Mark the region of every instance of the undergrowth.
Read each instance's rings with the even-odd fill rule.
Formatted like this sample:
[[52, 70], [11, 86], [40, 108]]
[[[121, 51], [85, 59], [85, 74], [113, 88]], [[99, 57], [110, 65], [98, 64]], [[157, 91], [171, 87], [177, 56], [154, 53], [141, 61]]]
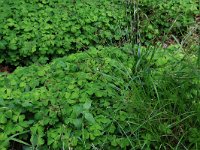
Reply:
[[148, 49], [142, 48], [143, 55], [136, 62], [130, 55], [130, 46], [128, 45], [121, 49], [112, 47], [105, 48], [99, 47], [98, 49], [92, 48], [86, 52], [79, 53], [55, 60], [48, 65], [42, 66], [33, 65], [25, 68], [19, 68], [11, 75], [1, 75], [0, 80], [1, 117], [0, 122], [1, 136], [1, 149], [5, 149], [11, 141], [18, 142], [24, 144], [23, 149], [67, 149], [71, 148], [78, 149], [166, 149], [176, 148], [179, 149], [199, 147], [199, 120], [199, 81], [197, 69], [194, 64], [197, 58], [189, 59], [184, 57], [184, 53], [173, 51], [160, 49], [156, 49], [154, 54], [154, 47]]
[[22, 0], [16, 1], [6, 0], [0, 1], [1, 22], [0, 29], [4, 32], [0, 32], [0, 62], [16, 66], [16, 70], [12, 73], [0, 73], [0, 150], [12, 149], [29, 150], [55, 150], [92, 149], [97, 150], [104, 149], [123, 150], [158, 149], [163, 150], [173, 149], [177, 150], [200, 149], [200, 72], [199, 25], [198, 16], [199, 8], [197, 0], [171, 1], [130, 0], [124, 1], [113, 0], [91, 1], [79, 0], [75, 1], [55, 0]]
[[100, 0], [102, 1], [94, 0], [69, 1], [63, 0], [21, 0], [14, 1], [12, 0], [2, 0], [0, 3], [0, 23], [1, 21], [0, 28], [1, 31], [0, 36], [0, 63], [4, 62], [4, 63], [17, 66], [21, 65], [23, 66], [29, 65], [32, 63], [37, 63], [44, 64], [50, 61], [54, 58], [59, 57], [80, 51], [85, 50], [90, 46], [101, 45], [106, 45], [116, 43], [121, 39], [124, 33], [122, 28], [126, 23], [124, 13], [125, 8], [116, 0]]

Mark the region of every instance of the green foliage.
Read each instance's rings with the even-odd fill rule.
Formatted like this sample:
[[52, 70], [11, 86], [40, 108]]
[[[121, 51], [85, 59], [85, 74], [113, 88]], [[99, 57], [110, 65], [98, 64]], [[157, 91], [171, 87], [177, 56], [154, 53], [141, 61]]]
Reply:
[[[194, 17], [199, 14], [197, 0], [172, 0], [168, 1], [148, 0], [139, 1], [97, 0], [0, 0], [0, 63], [9, 64], [17, 66], [33, 64], [28, 67], [18, 67], [12, 74], [0, 73], [0, 149], [46, 150], [73, 149], [109, 149], [113, 150], [130, 149], [200, 149], [200, 70], [199, 66], [200, 55], [195, 52], [189, 52], [192, 48], [185, 51], [182, 41], [180, 45], [170, 44], [164, 50], [160, 44], [166, 41], [169, 33], [178, 43], [187, 31], [188, 26], [195, 22]], [[125, 45], [121, 48], [113, 47], [107, 47], [104, 45]], [[148, 46], [153, 42], [158, 42], [156, 46]]]
[[[24, 149], [71, 149], [160, 149], [183, 149], [186, 147], [189, 149], [194, 149], [199, 147], [200, 116], [199, 93], [199, 73], [194, 64], [196, 57], [187, 57], [175, 47], [170, 47], [169, 49], [141, 48], [142, 54], [140, 58], [134, 59], [131, 55], [130, 46], [128, 45], [120, 49], [112, 47], [102, 48], [104, 47], [92, 48], [85, 52], [75, 54], [62, 58], [56, 59], [51, 63], [43, 66], [33, 65], [29, 67], [20, 67], [13, 73], [9, 75], [3, 74], [0, 77], [0, 141], [0, 146], [5, 149], [9, 147], [9, 142], [16, 141], [23, 144]], [[14, 140], [11, 136], [16, 135]]]
[[139, 9], [140, 9], [138, 13], [140, 13], [140, 29], [142, 40], [143, 43], [147, 43], [147, 45], [149, 41], [153, 41], [157, 40], [163, 36], [163, 35], [167, 35], [168, 36], [172, 34], [178, 38], [181, 39], [187, 32], [188, 27], [196, 23], [195, 20], [195, 16], [199, 14], [198, 6], [199, 4], [198, 0], [161, 0], [163, 1], [157, 0], [141, 0], [139, 4]]
[[124, 7], [116, 0], [80, 0], [76, 1], [68, 0], [19, 0], [15, 1], [11, 0], [0, 1], [0, 32], [0, 63], [3, 62], [17, 66], [20, 65], [26, 65], [35, 62], [44, 64], [53, 58], [71, 53], [74, 53], [80, 50], [83, 50], [90, 46], [94, 46], [104, 44], [104, 45], [116, 42], [122, 37], [123, 33], [120, 24], [125, 24], [125, 16]]
[[[29, 141], [33, 148], [46, 149], [45, 145], [51, 149], [56, 149], [72, 147], [76, 147], [76, 149], [91, 149], [92, 145], [99, 147], [126, 147], [131, 144], [127, 140], [119, 131], [116, 122], [122, 123], [128, 116], [126, 112], [126, 106], [130, 103], [124, 99], [124, 94], [129, 78], [126, 73], [131, 74], [131, 69], [134, 64], [134, 60], [129, 57], [126, 53], [116, 48], [112, 48], [98, 49], [92, 48], [88, 51], [83, 53], [74, 54], [54, 61], [50, 65], [40, 66], [33, 65], [26, 68], [19, 68], [12, 74], [6, 77], [3, 74], [0, 78], [0, 101], [0, 114], [1, 146], [4, 147], [9, 144], [7, 138], [12, 135], [30, 129], [30, 133], [17, 137], [23, 141]], [[110, 145], [113, 140], [117, 140], [114, 144]]]

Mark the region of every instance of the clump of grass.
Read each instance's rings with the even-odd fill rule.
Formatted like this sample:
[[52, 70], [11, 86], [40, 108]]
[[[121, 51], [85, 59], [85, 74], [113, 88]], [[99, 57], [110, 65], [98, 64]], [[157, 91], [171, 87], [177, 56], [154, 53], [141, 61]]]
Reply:
[[133, 150], [134, 149], [199, 149], [199, 128], [200, 124], [199, 115], [199, 104], [200, 96], [199, 94], [200, 90], [199, 77], [200, 71], [196, 64], [197, 56], [192, 58], [184, 55], [186, 54], [181, 51], [177, 51], [176, 47], [167, 49], [163, 49], [158, 47], [149, 48], [143, 49], [141, 58], [139, 59], [135, 69], [134, 75], [132, 75], [132, 80], [130, 80], [130, 90], [132, 93], [129, 98], [133, 101], [132, 106], [132, 111], [130, 111], [130, 120], [126, 122], [132, 133]]
[[[127, 32], [128, 42], [131, 43], [127, 49], [132, 49], [137, 62], [134, 69], [134, 73], [131, 77], [128, 90], [132, 91], [131, 95], [129, 95], [129, 100], [133, 102], [130, 108], [130, 120], [126, 122], [129, 129], [121, 128], [125, 136], [130, 132], [132, 149], [200, 149], [200, 140], [199, 131], [200, 121], [199, 117], [200, 113], [199, 109], [200, 107], [200, 70], [199, 66], [200, 62], [200, 50], [197, 42], [188, 44], [190, 38], [193, 38], [193, 34], [198, 30], [198, 26], [194, 24], [194, 28], [190, 30], [180, 38], [181, 40], [173, 34], [175, 25], [179, 16], [176, 17], [171, 25], [160, 39], [157, 45], [145, 45], [145, 47], [141, 46], [141, 44], [148, 43], [152, 43], [152, 41], [147, 41], [142, 43], [137, 41], [144, 41], [144, 37], [138, 36], [141, 30], [140, 26], [142, 11], [139, 7], [140, 7], [139, 1], [127, 1], [127, 14], [130, 23], [128, 28], [130, 32]], [[170, 39], [172, 38], [174, 42], [169, 44], [163, 50], [163, 45]], [[140, 57], [138, 57], [137, 53], [140, 53]], [[195, 49], [192, 47], [196, 44]]]

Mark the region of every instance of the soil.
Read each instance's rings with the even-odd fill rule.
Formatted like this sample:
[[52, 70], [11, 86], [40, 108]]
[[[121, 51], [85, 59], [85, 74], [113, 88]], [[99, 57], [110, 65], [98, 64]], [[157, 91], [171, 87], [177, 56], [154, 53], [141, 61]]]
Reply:
[[16, 69], [16, 67], [2, 64], [0, 64], [0, 72], [4, 72], [11, 73]]

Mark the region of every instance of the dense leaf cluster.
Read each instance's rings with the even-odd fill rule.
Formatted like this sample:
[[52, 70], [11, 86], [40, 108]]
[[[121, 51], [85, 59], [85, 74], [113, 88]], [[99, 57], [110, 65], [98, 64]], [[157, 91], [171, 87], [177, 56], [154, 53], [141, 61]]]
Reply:
[[31, 141], [32, 146], [44, 149], [59, 149], [64, 146], [67, 150], [68, 147], [76, 147], [76, 149], [91, 149], [92, 145], [99, 147], [126, 147], [130, 145], [126, 137], [122, 136], [121, 129], [117, 124], [128, 118], [127, 110], [128, 102], [126, 89], [128, 85], [129, 78], [126, 74], [130, 74], [135, 61], [129, 57], [126, 53], [116, 48], [108, 48], [96, 50], [95, 47], [86, 52], [74, 54], [54, 61], [50, 65], [40, 66], [33, 65], [26, 68], [19, 68], [12, 74], [7, 77], [0, 76], [0, 114], [0, 136], [1, 146], [5, 147], [8, 143], [9, 136], [31, 129], [30, 133], [23, 134], [20, 139], [24, 141]]
[[[51, 63], [43, 66], [35, 65], [16, 69], [11, 75], [1, 74], [0, 79], [0, 145], [2, 150], [8, 148], [13, 140], [23, 144], [23, 149], [67, 149], [71, 148], [80, 149], [90, 149], [94, 148], [103, 149], [129, 149], [133, 148], [140, 149], [144, 147], [148, 149], [169, 148], [175, 148], [179, 142], [178, 139], [182, 139], [181, 143], [178, 147], [183, 148], [183, 145], [189, 148], [195, 148], [199, 142], [199, 123], [200, 125], [199, 111], [200, 105], [198, 100], [199, 96], [198, 93], [200, 88], [198, 74], [199, 74], [193, 65], [195, 57], [191, 60], [183, 59], [183, 54], [179, 52], [171, 51], [176, 48], [171, 47], [167, 51], [161, 49], [154, 54], [141, 56], [137, 63], [130, 54], [131, 52], [129, 46], [121, 48], [109, 47], [105, 48], [101, 47], [96, 48], [92, 48], [85, 52], [73, 54], [66, 57], [56, 59]], [[148, 53], [150, 49], [142, 48], [143, 53]]]
[[177, 37], [175, 38], [181, 39], [187, 32], [188, 26], [194, 24], [195, 24], [195, 16], [199, 14], [199, 9], [198, 11], [199, 3], [199, 2], [195, 0], [181, 0], [171, 1], [173, 0], [168, 1], [162, 0], [164, 1], [156, 0], [141, 0], [139, 4], [139, 10], [141, 23], [140, 21], [140, 28], [141, 36], [143, 40], [144, 43], [147, 43], [152, 40], [160, 38], [160, 36], [167, 35], [168, 38], [173, 32], [173, 35]]
[[124, 5], [122, 5], [116, 0], [109, 1], [109, 0], [81, 0], [76, 1], [68, 0], [19, 0], [15, 1], [11, 0], [0, 1], [0, 41], [0, 63], [3, 62], [17, 66], [18, 65], [26, 65], [34, 62], [41, 63], [45, 63], [54, 58], [59, 56], [63, 56], [69, 53], [74, 53], [79, 50], [83, 50], [92, 45], [92, 46], [104, 44], [105, 45], [109, 43], [116, 42], [122, 37], [122, 25], [125, 24], [125, 12]]
[[[186, 0], [168, 1], [148, 0], [136, 1], [100, 0], [0, 0], [0, 63], [18, 66], [16, 70], [10, 74], [0, 72], [0, 149], [4, 150], [12, 148], [26, 150], [93, 149], [109, 149], [113, 150], [142, 149], [200, 149], [200, 80], [196, 54], [184, 54], [183, 45], [169, 45], [164, 49], [157, 42], [157, 46], [148, 46], [153, 42], [166, 40], [169, 33], [178, 41], [186, 32], [188, 25], [194, 23], [195, 16], [198, 12], [197, 1]], [[33, 64], [28, 67], [18, 67]], [[110, 44], [114, 47], [106, 47]]]

